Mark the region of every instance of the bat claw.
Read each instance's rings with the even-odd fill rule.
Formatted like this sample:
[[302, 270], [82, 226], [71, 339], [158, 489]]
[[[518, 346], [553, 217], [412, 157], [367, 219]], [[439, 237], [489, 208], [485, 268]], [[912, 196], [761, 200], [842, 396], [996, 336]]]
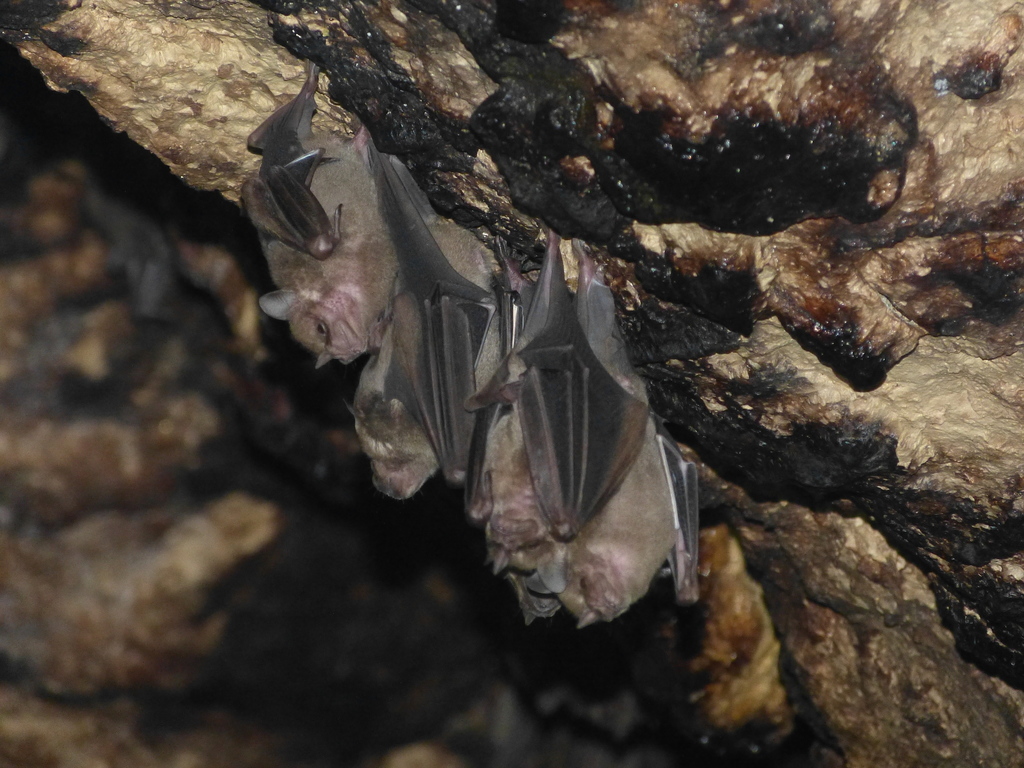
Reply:
[[492, 558], [492, 570], [495, 575], [499, 574], [507, 568], [510, 560], [508, 553], [503, 549], [501, 549], [496, 551]]
[[600, 616], [596, 611], [588, 610], [581, 615], [577, 624], [577, 629], [581, 629], [591, 625], [600, 620]]

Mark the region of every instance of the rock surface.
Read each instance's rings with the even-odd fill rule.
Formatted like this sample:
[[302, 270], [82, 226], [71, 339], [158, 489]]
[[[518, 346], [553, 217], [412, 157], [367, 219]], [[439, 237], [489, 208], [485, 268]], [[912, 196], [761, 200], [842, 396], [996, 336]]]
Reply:
[[[924, 2], [670, 2], [537, 4], [523, 0], [352, 2], [321, 6], [311, 0], [146, 5], [104, 0], [93, 3], [24, 2], [0, 12], [0, 29], [57, 87], [83, 91], [105, 118], [156, 153], [191, 184], [233, 196], [257, 159], [244, 151], [245, 135], [299, 87], [299, 56], [325, 68], [324, 86], [340, 106], [319, 115], [324, 125], [366, 123], [383, 150], [402, 155], [439, 209], [531, 253], [542, 223], [601, 247], [630, 345], [650, 384], [652, 402], [705, 465], [704, 512], [732, 524], [764, 592], [780, 641], [788, 695], [817, 740], [819, 765], [889, 765], [892, 743], [906, 744], [917, 765], [1002, 765], [1018, 753], [1024, 673], [1024, 508], [1021, 501], [1024, 429], [1021, 198], [1024, 182], [1023, 10], [1008, 0]], [[122, 504], [70, 472], [81, 464], [46, 456], [46, 483], [35, 480], [19, 450], [3, 456], [25, 499], [50, 500], [52, 520], [71, 520], [79, 506]], [[85, 373], [102, 370], [102, 343], [85, 341], [69, 357]], [[205, 427], [173, 421], [169, 451], [188, 451]], [[115, 310], [99, 310], [84, 324], [103, 337], [125, 323]], [[42, 319], [52, 314], [52, 298], [0, 307]], [[285, 407], [260, 418], [265, 435], [295, 422]], [[770, 732], [753, 743], [771, 745], [787, 719], [776, 712]], [[249, 387], [249, 397], [275, 403], [274, 390]], [[94, 268], [75, 279], [102, 280]]]

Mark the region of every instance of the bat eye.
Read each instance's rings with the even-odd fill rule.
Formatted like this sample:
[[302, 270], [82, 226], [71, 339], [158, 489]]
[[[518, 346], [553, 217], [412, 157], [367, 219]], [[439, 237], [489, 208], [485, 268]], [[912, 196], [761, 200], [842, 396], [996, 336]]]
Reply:
[[317, 323], [316, 330], [320, 336], [325, 337], [327, 336], [327, 327], [322, 321]]

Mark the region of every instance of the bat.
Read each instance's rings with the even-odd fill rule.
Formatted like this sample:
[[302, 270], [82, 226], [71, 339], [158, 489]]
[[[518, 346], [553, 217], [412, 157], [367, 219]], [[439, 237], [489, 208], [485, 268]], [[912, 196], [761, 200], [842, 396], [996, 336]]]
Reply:
[[399, 160], [380, 154], [369, 145], [370, 166], [379, 195], [380, 209], [397, 254], [398, 272], [390, 307], [390, 330], [377, 361], [388, 355], [387, 370], [375, 372], [374, 398], [402, 405], [404, 421], [417, 423], [425, 433], [447, 483], [460, 487], [465, 481], [475, 417], [464, 404], [477, 389], [477, 374], [490, 375], [497, 365], [502, 343], [497, 323], [492, 323], [496, 310], [492, 272], [479, 242], [467, 231], [438, 219], [424, 193], [418, 188], [405, 166]]
[[263, 152], [260, 172], [243, 185], [243, 203], [259, 232], [271, 275], [279, 290], [263, 295], [259, 305], [271, 317], [289, 322], [293, 336], [316, 355], [318, 367], [335, 358], [345, 363], [378, 346], [384, 331], [381, 319], [387, 307], [397, 271], [397, 256], [377, 202], [377, 191], [368, 164], [372, 141], [364, 128], [352, 140], [312, 135], [311, 118], [316, 108], [317, 67], [310, 65], [303, 87], [292, 101], [280, 108], [248, 137], [250, 146]]
[[362, 371], [352, 407], [356, 431], [363, 449], [370, 459], [375, 487], [392, 498], [405, 499], [415, 494], [426, 480], [438, 470], [439, 464], [433, 447], [423, 427], [404, 404], [402, 399], [384, 395], [389, 374], [397, 364], [394, 360], [394, 325], [387, 321], [379, 351], [373, 354]]
[[[604, 331], [614, 327], [614, 319], [599, 321], [586, 302], [575, 302], [566, 285], [557, 236], [552, 235], [516, 348], [508, 355], [491, 381], [469, 401], [472, 407], [493, 402], [517, 403], [525, 453], [542, 512], [554, 536], [563, 542], [572, 538], [621, 482], [642, 438], [647, 411], [646, 400], [637, 396], [643, 386], [629, 392], [597, 357], [581, 322], [600, 324]], [[578, 317], [576, 304], [583, 308]]]
[[[596, 519], [572, 543], [569, 558], [573, 564], [572, 580], [567, 590], [558, 590], [563, 603], [580, 619], [580, 626], [615, 617], [646, 592], [653, 574], [660, 569], [668, 542], [670, 568], [675, 581], [677, 603], [690, 604], [698, 598], [696, 548], [697, 544], [698, 490], [695, 464], [685, 460], [660, 419], [650, 412], [640, 452], [622, 483]], [[580, 241], [572, 242], [581, 266], [576, 311], [592, 349], [623, 389], [647, 403], [642, 383], [633, 369], [615, 321], [614, 300]]]
[[[546, 258], [513, 349], [490, 382], [469, 402], [480, 409], [474, 443], [474, 466], [467, 484], [467, 513], [471, 521], [485, 526], [494, 570], [507, 571], [527, 621], [552, 614], [561, 603], [578, 617], [580, 626], [616, 617], [645, 592], [668, 558], [681, 604], [696, 600], [696, 472], [648, 407], [643, 384], [631, 366], [615, 322], [613, 297], [582, 247], [574, 243], [580, 262], [579, 290], [573, 300], [565, 286], [557, 237], [551, 236]], [[584, 476], [596, 467], [603, 473], [602, 483]], [[585, 444], [597, 435], [598, 447]], [[552, 504], [549, 494], [563, 493]], [[561, 412], [561, 422], [550, 414]]]
[[[511, 406], [496, 397], [487, 398], [480, 393], [475, 393], [467, 402], [467, 406], [476, 413], [470, 447], [470, 459], [467, 469], [465, 489], [466, 512], [470, 521], [482, 527], [486, 524], [493, 510], [494, 493], [491, 487], [493, 470], [488, 465], [488, 443], [491, 437], [497, 435], [496, 426], [510, 415]], [[523, 327], [524, 307], [531, 302], [533, 286], [521, 274], [518, 263], [509, 257], [504, 241], [498, 240], [496, 252], [503, 268], [494, 285], [498, 312], [500, 346], [499, 359], [504, 362], [516, 346]], [[498, 441], [511, 439], [514, 445], [520, 441], [514, 428], [510, 436], [498, 437]], [[499, 565], [500, 555], [496, 562], [496, 572], [503, 570], [508, 560]], [[529, 468], [521, 468], [519, 478], [523, 477]], [[506, 452], [499, 448], [496, 453], [504, 455]]]
[[409, 498], [440, 466], [447, 481], [456, 486], [464, 482], [475, 418], [464, 407], [464, 399], [476, 389], [477, 371], [491, 376], [501, 356], [500, 330], [490, 322], [495, 312], [494, 279], [491, 258], [478, 240], [466, 230], [438, 217], [401, 162], [372, 150], [371, 161], [378, 185], [382, 215], [395, 242], [399, 261], [399, 273], [380, 350], [369, 361], [360, 380], [353, 409], [360, 439], [371, 460], [376, 488], [395, 498]]

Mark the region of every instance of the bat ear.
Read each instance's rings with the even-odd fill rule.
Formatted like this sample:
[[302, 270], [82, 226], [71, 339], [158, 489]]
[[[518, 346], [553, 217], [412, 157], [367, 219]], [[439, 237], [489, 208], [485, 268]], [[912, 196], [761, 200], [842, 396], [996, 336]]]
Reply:
[[510, 561], [510, 557], [507, 551], [502, 547], [496, 545], [490, 554], [493, 574], [496, 575], [505, 570], [508, 566]]
[[289, 320], [294, 313], [298, 299], [297, 292], [285, 290], [279, 290], [264, 295], [259, 300], [260, 307], [267, 315], [275, 319], [285, 321]]
[[[286, 243], [297, 246], [319, 261], [327, 260], [337, 242], [332, 223], [315, 195], [284, 167], [273, 166], [268, 169], [267, 182], [273, 202], [281, 213], [289, 238]], [[311, 155], [319, 159], [318, 151]]]

